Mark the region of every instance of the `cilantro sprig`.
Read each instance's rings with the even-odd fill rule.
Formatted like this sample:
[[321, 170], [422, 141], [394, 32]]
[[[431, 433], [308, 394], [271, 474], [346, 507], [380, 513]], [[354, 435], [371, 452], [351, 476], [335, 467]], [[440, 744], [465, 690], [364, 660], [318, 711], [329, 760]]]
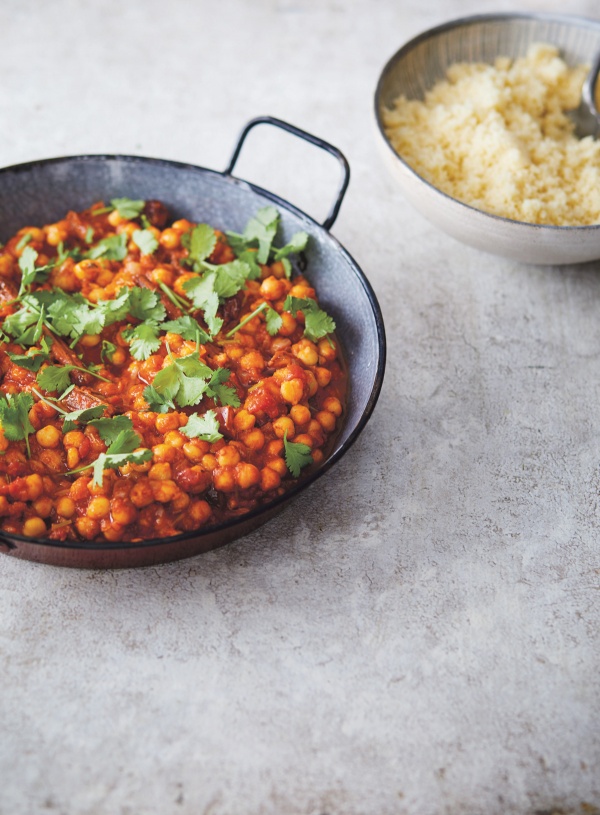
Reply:
[[303, 443], [298, 443], [287, 441], [287, 431], [285, 431], [283, 440], [284, 442], [284, 453], [286, 465], [291, 473], [295, 478], [299, 477], [302, 468], [314, 462], [311, 453], [311, 448], [307, 445]]
[[28, 457], [32, 457], [29, 441], [29, 435], [36, 431], [29, 419], [29, 412], [34, 402], [33, 397], [28, 393], [22, 392], [15, 394], [0, 395], [0, 422], [5, 438], [9, 441], [25, 441]]
[[173, 356], [167, 345], [168, 354], [172, 363], [161, 369], [156, 375], [151, 384], [144, 389], [143, 395], [151, 410], [158, 412], [166, 412], [170, 409], [175, 409], [176, 404], [180, 407], [194, 406], [200, 402], [204, 396], [215, 398], [225, 405], [240, 406], [240, 401], [235, 390], [224, 384], [230, 377], [230, 370], [223, 368], [211, 369], [207, 364], [201, 361], [196, 353], [177, 358]]
[[96, 427], [101, 438], [107, 445], [107, 451], [100, 454], [96, 460], [72, 471], [68, 474], [74, 474], [91, 468], [93, 472], [93, 484], [102, 486], [105, 469], [116, 469], [127, 463], [139, 464], [148, 461], [152, 458], [152, 450], [143, 447], [143, 440], [133, 428], [133, 424], [128, 417], [121, 415], [110, 418], [100, 418], [92, 420], [90, 424]]
[[223, 438], [219, 428], [220, 428], [215, 410], [208, 410], [203, 414], [193, 413], [189, 416], [187, 424], [181, 428], [181, 432], [185, 435], [191, 438], [197, 438], [201, 440], [213, 443]]
[[308, 297], [304, 298], [299, 298], [288, 295], [283, 306], [284, 310], [296, 315], [299, 310], [304, 315], [305, 319], [304, 335], [309, 339], [315, 341], [334, 332], [336, 327], [334, 320], [323, 310], [318, 305], [314, 299]]
[[288, 244], [279, 248], [274, 247], [273, 243], [278, 231], [280, 220], [280, 214], [274, 206], [267, 206], [259, 210], [254, 217], [249, 220], [242, 234], [228, 231], [227, 236], [237, 257], [248, 263], [266, 264], [271, 260], [281, 262], [287, 277], [291, 278], [292, 268], [289, 259], [289, 255], [301, 253], [306, 247], [309, 237], [307, 233], [302, 231], [294, 234]]

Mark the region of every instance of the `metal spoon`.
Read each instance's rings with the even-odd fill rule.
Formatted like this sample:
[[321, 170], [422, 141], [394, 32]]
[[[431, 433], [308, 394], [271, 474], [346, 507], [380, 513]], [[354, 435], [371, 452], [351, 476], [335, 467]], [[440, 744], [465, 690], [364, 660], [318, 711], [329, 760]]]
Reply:
[[590, 70], [582, 86], [582, 97], [579, 106], [568, 113], [575, 126], [575, 135], [579, 138], [583, 138], [588, 136], [597, 137], [600, 129], [600, 112], [596, 104], [595, 93], [598, 76], [600, 72], [600, 51], [593, 62]]

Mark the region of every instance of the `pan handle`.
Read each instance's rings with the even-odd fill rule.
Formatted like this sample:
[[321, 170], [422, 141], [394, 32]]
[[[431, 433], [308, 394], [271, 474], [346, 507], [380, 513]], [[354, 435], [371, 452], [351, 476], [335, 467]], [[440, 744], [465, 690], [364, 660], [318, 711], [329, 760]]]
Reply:
[[224, 174], [231, 176], [246, 137], [251, 129], [260, 124], [269, 124], [288, 132], [324, 150], [336, 158], [342, 169], [342, 179], [333, 205], [327, 217], [322, 225], [326, 230], [330, 230], [336, 219], [350, 179], [350, 169], [346, 158], [340, 150], [327, 142], [299, 128], [284, 121], [271, 116], [261, 116], [250, 120], [243, 129]]

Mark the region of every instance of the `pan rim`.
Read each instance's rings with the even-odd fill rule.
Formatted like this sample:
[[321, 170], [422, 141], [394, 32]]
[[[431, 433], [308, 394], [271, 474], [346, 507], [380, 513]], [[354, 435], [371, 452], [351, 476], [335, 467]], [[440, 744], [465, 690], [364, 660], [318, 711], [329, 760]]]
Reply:
[[24, 172], [48, 165], [69, 162], [102, 161], [117, 161], [146, 163], [211, 175], [267, 198], [286, 211], [309, 223], [333, 243], [335, 249], [344, 259], [348, 268], [361, 284], [373, 315], [376, 329], [377, 360], [371, 390], [365, 406], [356, 425], [342, 444], [334, 449], [330, 456], [311, 473], [280, 496], [248, 512], [220, 524], [171, 536], [137, 541], [102, 542], [86, 541], [56, 541], [0, 532], [0, 543], [14, 549], [13, 541], [41, 548], [86, 552], [105, 551], [145, 551], [171, 544], [175, 545], [231, 531], [265, 514], [266, 522], [276, 509], [283, 506], [314, 483], [342, 458], [345, 453], [351, 448], [371, 417], [380, 395], [386, 366], [387, 346], [383, 317], [377, 297], [370, 282], [361, 268], [351, 255], [331, 233], [311, 216], [280, 196], [252, 183], [228, 173], [181, 161], [131, 154], [87, 153], [36, 159], [0, 168], [0, 175], [10, 172]]

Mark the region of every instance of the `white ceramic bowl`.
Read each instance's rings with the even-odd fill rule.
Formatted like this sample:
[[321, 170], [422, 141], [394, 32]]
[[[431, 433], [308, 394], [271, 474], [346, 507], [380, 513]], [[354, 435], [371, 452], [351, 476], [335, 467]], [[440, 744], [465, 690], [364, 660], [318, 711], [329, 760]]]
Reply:
[[569, 65], [591, 63], [600, 49], [600, 22], [578, 17], [541, 14], [493, 14], [458, 19], [424, 32], [404, 45], [386, 64], [380, 76], [375, 95], [375, 112], [378, 136], [386, 162], [398, 180], [406, 197], [430, 221], [455, 238], [479, 249], [527, 263], [540, 264], [571, 264], [600, 259], [600, 225], [578, 227], [537, 225], [512, 220], [483, 212], [448, 196], [418, 175], [393, 148], [385, 134], [382, 118], [383, 113], [401, 93], [410, 99], [423, 99], [425, 92], [446, 75], [447, 68], [454, 63], [463, 61], [492, 63], [499, 54], [513, 58], [524, 56], [531, 42], [546, 42], [556, 45]]

